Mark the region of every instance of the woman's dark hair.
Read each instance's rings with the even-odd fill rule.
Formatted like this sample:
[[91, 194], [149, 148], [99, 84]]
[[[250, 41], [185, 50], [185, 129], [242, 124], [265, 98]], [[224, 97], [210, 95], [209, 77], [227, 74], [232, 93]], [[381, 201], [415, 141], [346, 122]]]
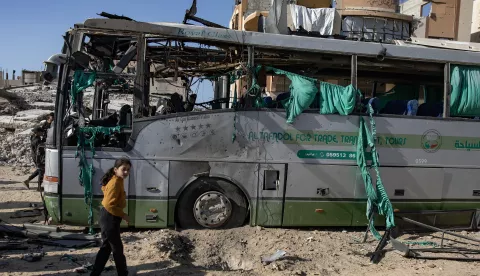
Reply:
[[101, 185], [104, 186], [108, 184], [108, 183], [114, 175], [115, 174], [114, 169], [117, 169], [123, 165], [127, 165], [131, 167], [131, 162], [129, 159], [125, 158], [120, 158], [115, 161], [114, 167], [110, 168], [101, 179]]

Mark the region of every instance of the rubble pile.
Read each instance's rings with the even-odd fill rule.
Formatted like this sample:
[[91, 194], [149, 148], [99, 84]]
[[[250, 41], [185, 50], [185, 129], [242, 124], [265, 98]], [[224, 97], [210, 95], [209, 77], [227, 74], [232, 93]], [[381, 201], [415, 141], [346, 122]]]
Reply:
[[4, 166], [6, 165], [11, 166], [26, 172], [33, 166], [33, 163], [30, 150], [30, 132], [29, 130], [18, 133], [15, 133], [3, 130], [4, 131], [0, 130], [0, 166]]
[[38, 102], [54, 103], [55, 99], [56, 91], [56, 86], [45, 86], [35, 85], [37, 86], [25, 87], [21, 88], [11, 89], [9, 91], [24, 99], [26, 103], [31, 104]]
[[[32, 128], [46, 118], [48, 114], [54, 110], [55, 103], [56, 87], [55, 85], [44, 87], [40, 85], [23, 87], [4, 90], [0, 90], [0, 166], [6, 165], [18, 168], [22, 170], [28, 170], [34, 165], [31, 157], [30, 148], [30, 137]], [[128, 94], [115, 94], [111, 93], [110, 98], [109, 112], [118, 112], [123, 105], [133, 103], [133, 96]], [[84, 92], [84, 102], [87, 109], [93, 107], [93, 103], [94, 87], [89, 87]]]
[[46, 118], [46, 115], [54, 109], [55, 93], [56, 87], [43, 87], [38, 85], [28, 87], [16, 88], [2, 91], [0, 95], [0, 166], [9, 165], [27, 173], [33, 165], [30, 149], [30, 140], [31, 128], [39, 123]]
[[161, 252], [166, 254], [167, 257], [180, 263], [184, 263], [190, 259], [190, 255], [194, 247], [192, 243], [188, 238], [177, 233], [168, 233], [168, 234], [160, 237], [156, 244], [157, 249]]

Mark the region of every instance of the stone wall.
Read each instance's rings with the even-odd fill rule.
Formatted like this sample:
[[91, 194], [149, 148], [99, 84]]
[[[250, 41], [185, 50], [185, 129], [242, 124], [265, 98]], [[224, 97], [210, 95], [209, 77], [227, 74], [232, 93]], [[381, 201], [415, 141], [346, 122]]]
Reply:
[[409, 15], [413, 15], [415, 17], [421, 17], [421, 9], [422, 5], [429, 3], [427, 1], [419, 0], [409, 0], [404, 3], [400, 5], [400, 12], [403, 14]]
[[272, 0], [248, 0], [248, 4], [246, 14], [245, 12], [245, 17], [256, 11], [269, 11], [271, 6]]

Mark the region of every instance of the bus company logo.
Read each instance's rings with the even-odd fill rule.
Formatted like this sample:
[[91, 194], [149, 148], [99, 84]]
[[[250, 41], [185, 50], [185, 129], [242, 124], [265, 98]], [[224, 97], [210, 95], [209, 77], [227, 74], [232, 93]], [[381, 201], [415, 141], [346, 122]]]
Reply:
[[427, 130], [422, 136], [421, 141], [421, 145], [424, 150], [425, 151], [429, 153], [433, 153], [439, 150], [442, 144], [442, 138], [439, 132], [436, 130], [430, 129], [432, 130]]

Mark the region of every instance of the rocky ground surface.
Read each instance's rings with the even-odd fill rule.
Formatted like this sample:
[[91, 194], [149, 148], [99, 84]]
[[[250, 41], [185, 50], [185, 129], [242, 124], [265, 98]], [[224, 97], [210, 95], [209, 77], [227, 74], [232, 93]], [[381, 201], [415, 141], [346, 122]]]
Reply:
[[[471, 276], [480, 275], [477, 262], [466, 263], [442, 260], [418, 260], [404, 258], [387, 246], [384, 259], [378, 264], [371, 264], [368, 255], [377, 247], [377, 241], [370, 237], [366, 243], [359, 243], [363, 236], [363, 232], [350, 229], [272, 229], [245, 226], [241, 228], [228, 230], [194, 230], [176, 231], [171, 229], [157, 230], [126, 230], [122, 233], [128, 265], [140, 275], [369, 275], [390, 275], [394, 276], [415, 275], [462, 275]], [[71, 250], [47, 246], [40, 248], [36, 245], [31, 245], [28, 250], [14, 251], [0, 251], [0, 275], [77, 275], [75, 268], [93, 262], [98, 248]], [[17, 225], [27, 222], [31, 222], [33, 218], [13, 219], [9, 217], [17, 210], [28, 208], [31, 203], [42, 204], [39, 194], [32, 190], [27, 190], [19, 183], [26, 177], [23, 172], [9, 167], [0, 167], [0, 219], [5, 222]], [[37, 252], [41, 249], [47, 254], [39, 261], [31, 263], [21, 259], [27, 252]], [[273, 255], [277, 250], [283, 250], [287, 253], [282, 259], [266, 265], [261, 262], [262, 258]], [[402, 239], [420, 239], [440, 243], [440, 233], [431, 236], [403, 235]], [[447, 246], [466, 246], [449, 239]], [[480, 238], [480, 233], [462, 233], [472, 237]], [[113, 268], [102, 275], [117, 275]], [[111, 258], [107, 266], [115, 265]], [[42, 217], [37, 217], [33, 220], [43, 221]], [[468, 247], [478, 249], [478, 244]]]

